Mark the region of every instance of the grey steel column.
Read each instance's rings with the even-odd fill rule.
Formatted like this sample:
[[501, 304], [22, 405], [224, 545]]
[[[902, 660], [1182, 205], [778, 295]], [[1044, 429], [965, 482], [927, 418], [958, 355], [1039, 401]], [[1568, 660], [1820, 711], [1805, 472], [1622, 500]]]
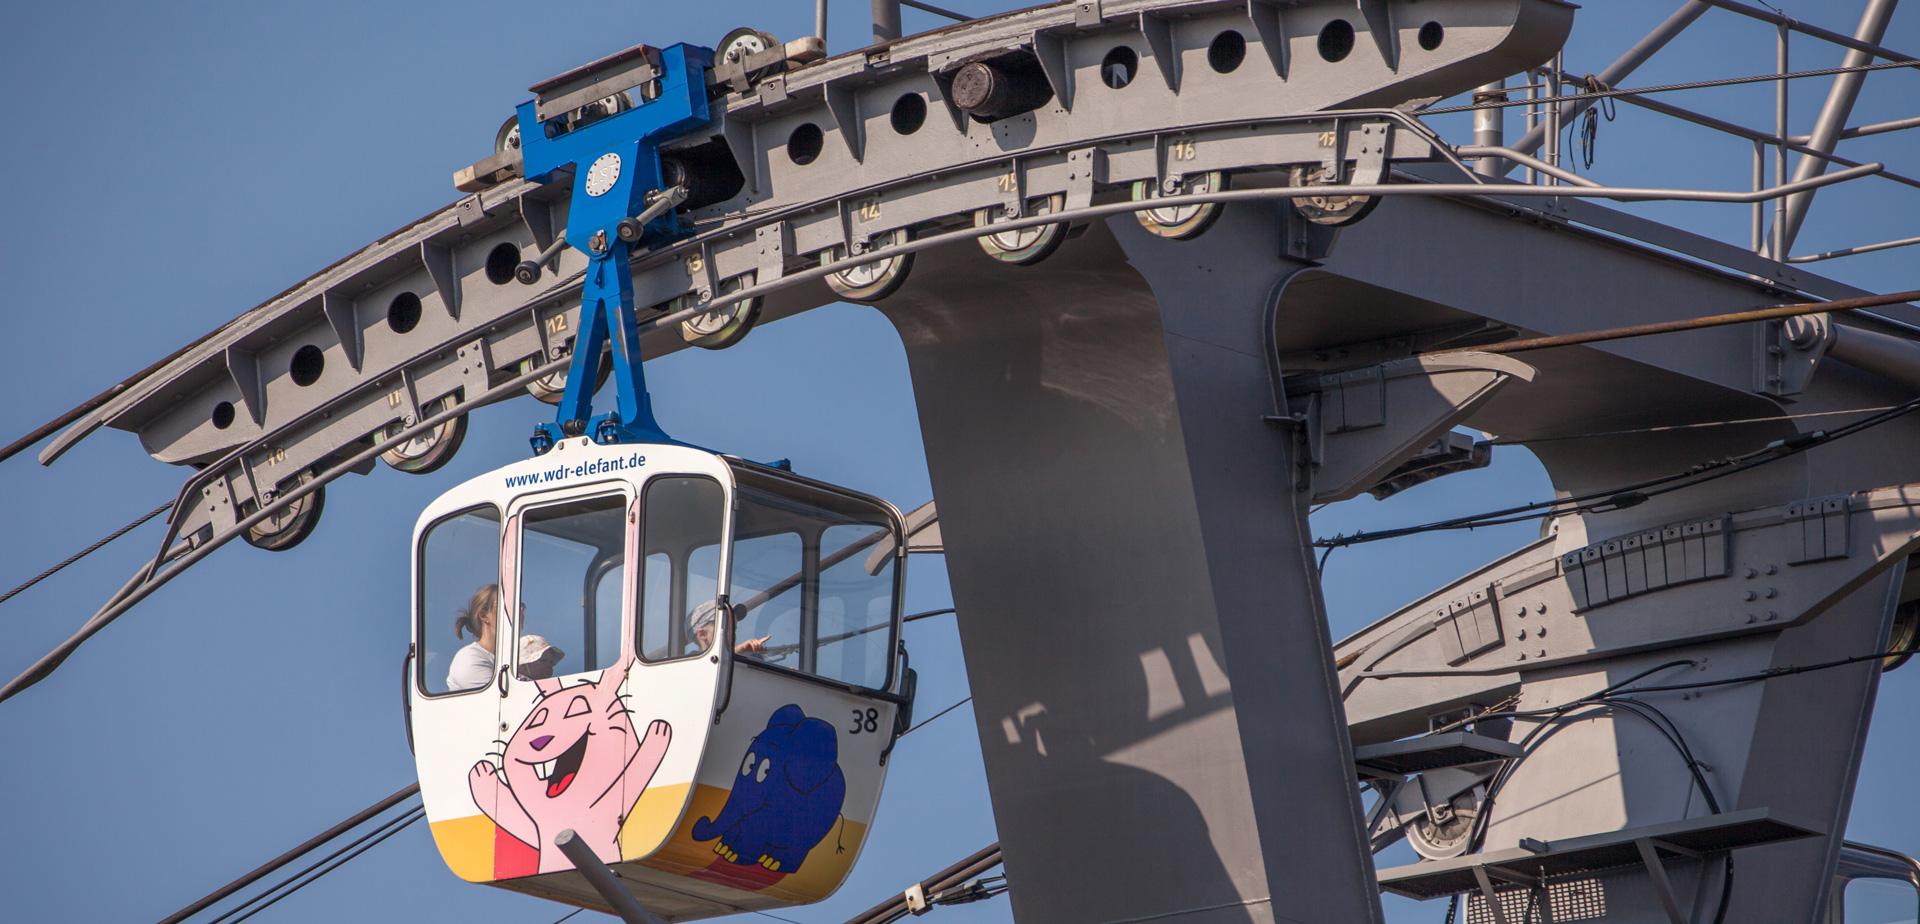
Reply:
[[901, 12], [901, 0], [872, 0], [873, 41], [877, 44], [898, 39], [902, 35]]
[[[1808, 147], [1825, 152], [1831, 152], [1846, 124], [1867, 74], [1863, 72], [1837, 74], [1808, 142]], [[1787, 197], [1783, 228], [1776, 236], [1779, 246], [1773, 255], [1778, 261], [1786, 258], [1805, 219], [1814, 194], [1809, 191]], [[1858, 40], [1878, 44], [1883, 37], [1898, 0], [1868, 0], [1855, 34]], [[1828, 169], [1829, 161], [1803, 154], [1795, 167], [1794, 180], [1802, 180], [1823, 174]], [[1857, 49], [1849, 49], [1842, 66], [1855, 67], [1869, 63], [1873, 56]]]
[[[1744, 851], [1736, 856], [1734, 898], [1725, 921], [1825, 922], [1833, 877], [1844, 837], [1881, 673], [1880, 662], [1871, 661], [1825, 672], [1773, 679], [1765, 686], [1733, 809], [1765, 806], [1785, 816], [1806, 819], [1828, 835]], [[1783, 631], [1774, 649], [1774, 666], [1816, 663], [1886, 649], [1905, 568], [1895, 567], [1872, 578], [1811, 623]]]
[[[1478, 146], [1504, 146], [1504, 108], [1489, 108], [1474, 111], [1474, 143]], [[1476, 89], [1472, 97], [1473, 103], [1506, 102], [1505, 79], [1488, 83]], [[1476, 162], [1474, 168], [1476, 173], [1489, 177], [1503, 176], [1510, 167], [1504, 159], [1487, 157]]]
[[912, 373], [992, 799], [1018, 920], [1064, 924], [1157, 918], [1186, 922], [1318, 921], [1364, 924], [1381, 920], [1344, 722], [1294, 468], [1291, 435], [1262, 419], [1274, 409], [1261, 345], [1269, 300], [1302, 265], [1283, 260], [1274, 207], [1232, 208], [1202, 240], [1174, 243], [1146, 235], [1126, 216], [1095, 226], [1039, 268], [1000, 266], [969, 250], [923, 254], [913, 281], [881, 307], [901, 332]]

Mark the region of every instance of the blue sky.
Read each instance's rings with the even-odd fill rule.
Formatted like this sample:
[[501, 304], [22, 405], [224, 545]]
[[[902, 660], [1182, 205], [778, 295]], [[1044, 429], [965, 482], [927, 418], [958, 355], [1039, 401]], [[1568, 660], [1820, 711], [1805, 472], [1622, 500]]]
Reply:
[[[11, 182], [0, 227], [0, 310], [16, 348], [1, 371], [0, 438], [11, 439], [380, 235], [452, 200], [449, 172], [489, 152], [492, 133], [533, 81], [633, 43], [709, 42], [747, 22], [788, 38], [811, 29], [811, 3], [513, 5], [495, 2], [208, 3], [0, 6], [0, 80], [17, 102], [0, 136], [0, 167]], [[446, 470], [418, 478], [383, 469], [338, 483], [318, 532], [295, 552], [274, 555], [235, 544], [193, 569], [84, 648], [51, 680], [0, 707], [0, 807], [11, 842], [0, 876], [11, 920], [152, 920], [413, 778], [396, 697], [406, 643], [406, 544], [416, 510], [447, 486], [525, 455], [525, 432], [548, 408], [521, 399], [476, 414], [465, 449]], [[732, 351], [675, 355], [648, 367], [660, 420], [678, 437], [759, 458], [789, 457], [807, 474], [865, 488], [910, 509], [931, 496], [902, 349], [891, 327], [872, 309], [839, 305], [762, 329]], [[849, 885], [825, 904], [781, 913], [805, 924], [838, 921], [995, 837], [970, 711], [962, 708], [900, 745], [872, 841]], [[0, 465], [0, 585], [9, 586], [173, 495], [184, 473], [147, 459], [132, 436], [112, 430], [88, 440], [49, 470], [24, 455]], [[565, 908], [455, 880], [418, 825], [261, 917], [284, 922], [406, 918], [530, 924], [555, 919]], [[1333, 556], [1325, 595], [1338, 637], [1528, 538], [1530, 525], [1372, 545]], [[1747, 182], [1748, 147], [1624, 107], [1601, 131], [1595, 176], [1617, 184], [1737, 187]], [[11, 677], [79, 624], [160, 537], [154, 525], [0, 608], [0, 672]], [[1856, 803], [1854, 837], [1920, 852], [1920, 811], [1908, 796], [1907, 770], [1920, 750], [1901, 721], [1920, 692], [1920, 668], [1888, 677]], [[1492, 469], [1432, 482], [1385, 502], [1358, 500], [1324, 510], [1313, 524], [1324, 535], [1548, 496], [1545, 475], [1525, 451], [1507, 447]], [[1627, 83], [1634, 85], [1760, 72], [1772, 66], [1771, 28], [1716, 12]], [[1911, 235], [1917, 191], [1866, 184], [1820, 194], [1799, 251]], [[1673, 7], [1671, 1], [1618, 0], [1583, 11], [1568, 57], [1571, 71], [1596, 71]], [[953, 622], [943, 617], [909, 628], [925, 716], [967, 695]], [[1914, 287], [1913, 249], [1828, 263], [1827, 274], [1881, 292]], [[1739, 207], [1652, 203], [1639, 212], [1744, 243], [1746, 211]], [[1911, 116], [1916, 74], [1871, 77], [1855, 122]], [[1767, 88], [1729, 88], [1677, 101], [1759, 125], [1772, 119]], [[949, 603], [941, 561], [918, 557], [910, 570], [910, 609]], [[1913, 134], [1851, 142], [1850, 156], [1920, 162]], [[1855, 4], [1794, 0], [1790, 14], [1851, 32]], [[831, 45], [850, 49], [864, 36], [863, 3], [840, 0]], [[1796, 91], [1794, 131], [1806, 131], [1826, 84], [1809, 80]], [[949, 922], [1008, 920], [1003, 899], [941, 912]], [[1888, 45], [1920, 48], [1912, 12], [1897, 16]], [[1838, 54], [1796, 41], [1796, 68], [1838, 63]], [[1440, 907], [1388, 904], [1393, 921], [1431, 920]], [[974, 14], [1006, 8], [986, 0], [947, 0]], [[712, 402], [712, 382], [729, 381], [729, 405]], [[1466, 117], [1437, 121], [1458, 139]]]

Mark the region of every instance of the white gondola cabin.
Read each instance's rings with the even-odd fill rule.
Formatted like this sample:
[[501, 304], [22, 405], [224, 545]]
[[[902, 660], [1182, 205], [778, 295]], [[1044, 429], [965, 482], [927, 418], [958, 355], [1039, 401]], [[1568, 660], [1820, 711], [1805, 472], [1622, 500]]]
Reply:
[[414, 535], [413, 649], [408, 672], [409, 721], [423, 800], [436, 844], [452, 871], [464, 878], [583, 906], [607, 907], [553, 840], [563, 830], [574, 830], [652, 913], [677, 921], [817, 901], [837, 889], [862, 848], [880, 796], [888, 751], [907, 719], [913, 685], [899, 638], [905, 549], [900, 512], [883, 500], [680, 444], [597, 444], [574, 437], [547, 453], [472, 480], [442, 495], [420, 516]]

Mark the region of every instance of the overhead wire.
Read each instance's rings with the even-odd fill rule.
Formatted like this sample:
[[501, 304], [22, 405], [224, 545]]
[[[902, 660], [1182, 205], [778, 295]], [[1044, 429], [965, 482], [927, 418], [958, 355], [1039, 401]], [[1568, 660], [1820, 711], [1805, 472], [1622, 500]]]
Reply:
[[174, 501], [168, 501], [116, 530], [17, 586], [0, 595], [0, 605], [99, 550], [173, 507]]
[[[330, 857], [347, 850], [352, 851], [308, 878], [293, 885], [285, 891], [240, 916], [231, 919], [231, 924], [238, 924], [292, 895], [321, 878], [337, 869], [423, 818], [425, 814], [424, 807], [418, 807], [383, 826], [384, 832], [375, 837], [370, 834], [362, 837]], [[217, 919], [213, 924], [218, 924], [225, 919]]]
[[318, 834], [180, 909], [160, 922], [160, 924], [177, 924], [277, 870], [419, 793], [418, 783], [404, 787], [346, 818]]
[[1629, 688], [1618, 691], [1623, 694], [1635, 694], [1688, 691], [1763, 681], [1777, 678], [1827, 670], [1859, 663], [1913, 655], [1920, 652], [1920, 642], [1912, 646], [1870, 654], [1860, 655], [1800, 666], [1783, 666], [1726, 678]]
[[1568, 441], [1616, 436], [1639, 435], [1686, 431], [1760, 423], [1795, 421], [1851, 414], [1869, 414], [1889, 410], [1899, 405], [1878, 405], [1872, 406], [1787, 414], [1769, 415], [1690, 423], [1616, 429], [1520, 438], [1496, 437], [1486, 441], [1491, 445], [1531, 445], [1548, 442]]
[[973, 696], [969, 695], [961, 700], [941, 710], [930, 717], [909, 727], [906, 731], [902, 732], [902, 737], [927, 725], [971, 701]]
[[1635, 506], [1655, 497], [1696, 486], [1784, 459], [1880, 425], [1920, 409], [1920, 397], [1830, 430], [1819, 430], [1772, 442], [1750, 452], [1704, 461], [1685, 470], [1615, 487], [1548, 501], [1542, 501], [1383, 530], [1358, 532], [1317, 539], [1312, 544], [1323, 549], [1392, 539], [1434, 531], [1468, 530], [1578, 513], [1608, 512]]
[[1811, 78], [1903, 68], [1920, 70], [1920, 61], [1884, 61], [1866, 64], [1839, 66], [1784, 73], [1774, 73], [1665, 84], [1625, 89], [1612, 89], [1569, 94], [1541, 99], [1499, 100], [1420, 110], [1422, 115], [1448, 114], [1498, 108], [1508, 108], [1537, 105], [1541, 102], [1564, 103], [1759, 83], [1769, 83], [1784, 80]]
[[[416, 805], [381, 823], [332, 852], [288, 875], [259, 893], [211, 919], [210, 924], [242, 920], [305, 885], [287, 890], [288, 886], [350, 851], [385, 833], [390, 833], [410, 823], [416, 815], [424, 812], [423, 807]], [[318, 874], [323, 875], [334, 867], [329, 867]]]
[[[1704, 774], [1710, 768], [1697, 758], [1677, 724], [1662, 709], [1639, 698], [1641, 694], [1688, 691], [1767, 680], [1920, 653], [1920, 642], [1906, 647], [1803, 665], [1781, 666], [1725, 678], [1641, 686], [1635, 685], [1652, 675], [1678, 667], [1698, 667], [1695, 659], [1675, 659], [1645, 669], [1595, 692], [1556, 707], [1528, 710], [1493, 710], [1474, 715], [1469, 722], [1503, 719], [1538, 720], [1541, 724], [1521, 738], [1522, 755], [1505, 763], [1491, 780], [1469, 835], [1469, 851], [1477, 850], [1484, 841], [1494, 801], [1521, 763], [1584, 709], [1604, 708], [1634, 715], [1651, 725], [1676, 751], [1688, 771], [1709, 812], [1720, 814], [1720, 804]], [[1730, 906], [1734, 867], [1731, 854], [1727, 855], [1719, 902], [1714, 922], [1724, 922]], [[1449, 902], [1447, 920], [1454, 920], [1458, 902]]]

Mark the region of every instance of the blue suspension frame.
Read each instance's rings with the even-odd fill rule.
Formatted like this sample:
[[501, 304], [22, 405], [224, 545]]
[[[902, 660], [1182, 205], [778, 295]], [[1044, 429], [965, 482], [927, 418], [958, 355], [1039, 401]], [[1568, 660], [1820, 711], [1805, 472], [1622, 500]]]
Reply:
[[[575, 170], [566, 233], [567, 245], [587, 255], [589, 262], [582, 285], [580, 318], [564, 393], [553, 423], [539, 424], [531, 440], [535, 453], [544, 453], [560, 439], [589, 433], [596, 442], [671, 442], [654, 417], [644, 378], [630, 263], [633, 245], [619, 237], [618, 225], [643, 211], [650, 195], [662, 192], [663, 176], [658, 147], [710, 121], [706, 83], [714, 52], [701, 46], [676, 44], [660, 51], [661, 74], [658, 97], [627, 110], [550, 137], [547, 126], [564, 127], [558, 119], [540, 122], [532, 99], [517, 108], [525, 176], [536, 182], [547, 182], [555, 172], [570, 166]], [[618, 410], [589, 419], [601, 348], [611, 339]], [[687, 232], [670, 209], [646, 224], [637, 244], [655, 244], [683, 237]], [[587, 192], [596, 162], [602, 167], [593, 181], [600, 188], [598, 196]]]

